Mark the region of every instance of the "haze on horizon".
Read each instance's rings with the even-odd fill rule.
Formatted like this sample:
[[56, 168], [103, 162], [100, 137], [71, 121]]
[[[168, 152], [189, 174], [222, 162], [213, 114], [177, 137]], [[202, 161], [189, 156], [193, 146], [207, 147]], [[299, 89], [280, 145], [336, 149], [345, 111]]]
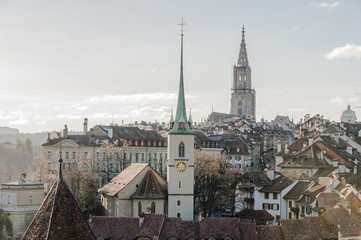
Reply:
[[356, 0], [290, 1], [283, 0], [269, 1], [190, 1], [145, 0], [131, 1], [52, 1], [0, 0], [0, 78], [2, 86], [0, 90], [0, 125], [16, 128], [23, 132], [39, 132], [62, 129], [65, 123], [72, 130], [82, 130], [83, 117], [89, 118], [89, 125], [116, 123], [120, 124], [143, 120], [165, 122], [169, 121], [171, 109], [176, 107], [179, 76], [180, 48], [180, 29], [178, 25], [183, 14], [187, 24], [185, 28], [185, 53], [184, 60], [186, 103], [188, 109], [192, 108], [193, 121], [199, 121], [210, 113], [212, 108], [218, 112], [229, 112], [233, 62], [237, 60], [241, 38], [241, 27], [245, 25], [248, 56], [252, 69], [252, 83], [256, 90], [256, 119], [273, 120], [277, 114], [287, 115], [297, 121], [307, 113], [318, 114], [338, 122], [342, 112], [349, 103], [361, 120], [361, 99], [361, 59], [361, 39], [358, 31], [361, 27], [361, 2]]

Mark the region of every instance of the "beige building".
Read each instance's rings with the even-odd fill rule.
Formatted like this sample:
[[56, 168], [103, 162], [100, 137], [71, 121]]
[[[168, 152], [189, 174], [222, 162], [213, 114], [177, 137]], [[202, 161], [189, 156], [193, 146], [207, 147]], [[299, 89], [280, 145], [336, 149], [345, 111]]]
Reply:
[[3, 228], [3, 232], [12, 239], [20, 239], [30, 223], [40, 206], [43, 201], [44, 197], [44, 188], [42, 183], [31, 182], [26, 180], [26, 174], [22, 174], [20, 179], [15, 182], [1, 184], [0, 195], [0, 209], [3, 215], [10, 224], [9, 226]]
[[[42, 145], [43, 149], [43, 156], [45, 160], [44, 175], [52, 175], [56, 176], [58, 168], [58, 160], [62, 151], [63, 165], [64, 170], [73, 169], [80, 169], [86, 171], [90, 170], [98, 174], [100, 179], [99, 186], [103, 186], [124, 169], [132, 163], [147, 163], [161, 175], [165, 177], [166, 173], [165, 161], [167, 157], [167, 140], [155, 131], [150, 131], [142, 130], [136, 127], [108, 126], [98, 125], [87, 132], [87, 120], [85, 119], [84, 124], [85, 126], [83, 135], [68, 135], [68, 130], [66, 124], [63, 132], [63, 136], [51, 139], [49, 135], [47, 142]], [[48, 190], [53, 181], [53, 177], [45, 176], [45, 181], [50, 182], [45, 186]]]
[[106, 210], [106, 215], [119, 217], [122, 216], [135, 217], [140, 216], [142, 212], [157, 213], [166, 213], [166, 202], [167, 198], [166, 189], [166, 182], [158, 173], [147, 164], [141, 163], [133, 163], [127, 168], [115, 177], [106, 185], [99, 189], [102, 204]]

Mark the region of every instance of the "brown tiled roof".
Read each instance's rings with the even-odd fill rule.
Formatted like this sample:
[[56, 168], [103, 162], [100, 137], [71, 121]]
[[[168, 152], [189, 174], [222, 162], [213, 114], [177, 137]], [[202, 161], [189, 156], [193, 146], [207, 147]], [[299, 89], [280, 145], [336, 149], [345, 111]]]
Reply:
[[306, 180], [309, 178], [304, 173], [300, 172], [280, 172], [280, 176], [272, 180], [270, 184], [261, 188], [259, 191], [262, 192], [280, 192], [284, 189], [290, 185], [294, 182], [298, 180]]
[[285, 238], [283, 236], [282, 230], [280, 226], [272, 226], [264, 225], [260, 225], [256, 227], [257, 231], [257, 239], [260, 240], [284, 240]]
[[206, 218], [200, 222], [200, 228], [199, 239], [207, 239], [212, 236], [213, 236], [217, 239], [223, 239], [227, 237], [227, 236], [234, 240], [239, 239], [241, 239], [241, 234], [239, 224], [239, 219], [235, 218]]
[[[147, 172], [139, 186], [137, 190], [131, 197], [131, 198], [136, 199], [163, 199], [167, 198], [166, 187], [166, 183], [150, 166]], [[162, 184], [158, 181], [162, 181]]]
[[64, 181], [61, 175], [59, 177], [52, 187], [29, 226], [22, 238], [23, 240], [46, 239], [52, 239], [56, 240], [65, 239], [96, 239], [91, 229], [85, 219], [75, 199], [70, 190]]
[[93, 216], [88, 222], [94, 233], [97, 238], [102, 237], [105, 239], [119, 239], [130, 240], [135, 239], [137, 234], [139, 230], [139, 219], [134, 217], [121, 217], [99, 216]]
[[283, 168], [303, 168], [307, 167], [316, 168], [320, 168], [329, 166], [329, 165], [325, 160], [320, 158], [317, 156], [317, 152], [318, 152], [322, 151], [314, 144], [299, 152], [293, 155], [286, 158], [285, 158], [284, 162], [279, 165]]
[[257, 210], [245, 209], [235, 215], [238, 215], [236, 216], [242, 219], [255, 220], [273, 220], [274, 218], [272, 215], [265, 210]]
[[299, 181], [283, 198], [286, 199], [297, 199], [301, 196], [303, 192], [305, 192], [310, 185], [310, 181]]
[[250, 179], [256, 186], [261, 187], [269, 184], [271, 181], [264, 172], [246, 172], [241, 176], [241, 180]]
[[321, 192], [317, 197], [318, 207], [321, 208], [327, 207], [331, 207], [338, 203], [341, 199], [341, 198], [337, 192]]
[[313, 227], [307, 222], [303, 219], [281, 219], [279, 223], [282, 229], [283, 235], [285, 239], [319, 239], [319, 237], [317, 233]]
[[361, 236], [361, 224], [355, 219], [351, 216], [347, 210], [342, 207], [338, 207], [340, 208], [326, 208], [322, 215], [330, 225], [332, 224], [341, 233], [343, 237], [348, 236]]
[[98, 192], [111, 196], [115, 196], [117, 194], [124, 188], [142, 171], [146, 168], [150, 166], [149, 165], [144, 163], [132, 163], [130, 166], [125, 169], [111, 180], [110, 182], [98, 190]]
[[164, 214], [148, 214], [144, 216], [144, 221], [140, 228], [140, 230], [137, 235], [138, 238], [143, 237], [148, 237], [151, 239], [159, 239], [163, 225], [166, 219], [166, 215]]
[[245, 239], [253, 240], [257, 239], [256, 232], [256, 224], [254, 221], [248, 222], [240, 222], [240, 220], [236, 218], [207, 218], [200, 221], [182, 221], [181, 218], [173, 218], [168, 217], [164, 214], [144, 214], [144, 220], [140, 227], [138, 227], [140, 217], [94, 217], [90, 219], [90, 225], [93, 229], [97, 237], [101, 236], [107, 239], [134, 239], [144, 237], [152, 239], [169, 239], [173, 237], [177, 239], [188, 239], [192, 237], [196, 239], [206, 239], [211, 236], [213, 236], [217, 239], [222, 239], [229, 237], [234, 240], [241, 240]]

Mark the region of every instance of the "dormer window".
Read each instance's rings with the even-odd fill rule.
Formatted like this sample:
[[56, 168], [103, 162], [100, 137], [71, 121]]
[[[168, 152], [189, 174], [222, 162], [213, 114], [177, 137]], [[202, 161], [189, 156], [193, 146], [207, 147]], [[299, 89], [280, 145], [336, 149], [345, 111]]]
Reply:
[[184, 144], [182, 141], [179, 145], [179, 157], [183, 158], [185, 153]]
[[177, 123], [180, 124], [177, 126], [181, 129], [184, 129], [185, 128], [185, 124], [186, 123], [182, 122]]

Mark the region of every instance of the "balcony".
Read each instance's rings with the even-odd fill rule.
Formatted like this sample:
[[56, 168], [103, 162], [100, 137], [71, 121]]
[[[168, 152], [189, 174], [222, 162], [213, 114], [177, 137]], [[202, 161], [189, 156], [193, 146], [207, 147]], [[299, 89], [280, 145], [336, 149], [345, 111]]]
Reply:
[[244, 198], [244, 202], [253, 203], [254, 203], [254, 198], [252, 198], [246, 197], [248, 198]]

